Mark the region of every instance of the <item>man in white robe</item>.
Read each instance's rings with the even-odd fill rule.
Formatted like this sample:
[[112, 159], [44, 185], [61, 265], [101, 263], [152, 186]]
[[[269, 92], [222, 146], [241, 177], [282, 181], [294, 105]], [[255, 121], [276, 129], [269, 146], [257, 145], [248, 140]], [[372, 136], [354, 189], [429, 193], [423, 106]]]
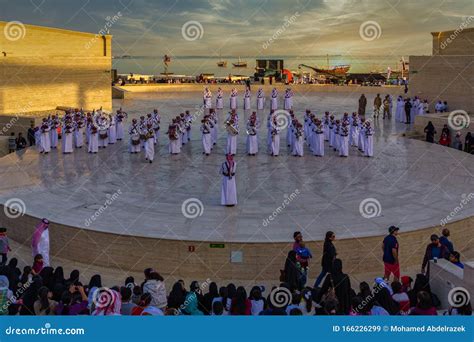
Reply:
[[359, 126], [359, 135], [358, 148], [361, 152], [365, 152], [365, 148], [366, 134], [365, 136], [366, 123], [364, 118], [361, 118]]
[[291, 89], [287, 88], [289, 89], [286, 89], [284, 97], [284, 108], [285, 110], [289, 110], [292, 109], [292, 97], [293, 95]]
[[249, 88], [247, 87], [244, 94], [244, 98], [243, 109], [246, 110], [250, 110], [251, 108], [251, 92]]
[[374, 131], [370, 124], [370, 122], [366, 122], [365, 136], [366, 136], [364, 147], [365, 147], [364, 152], [365, 150], [365, 156], [368, 157], [373, 157], [373, 137]]
[[303, 128], [301, 123], [297, 123], [297, 124], [293, 126], [295, 127], [294, 132], [295, 137], [294, 138], [294, 143], [293, 154], [294, 156], [303, 157], [304, 145], [304, 135]]
[[124, 126], [125, 120], [127, 116], [127, 113], [123, 112], [121, 108], [118, 111], [117, 109], [116, 118], [116, 137], [118, 141], [120, 141], [124, 139]]
[[151, 163], [153, 162], [154, 158], [155, 151], [154, 148], [154, 132], [152, 123], [148, 123], [147, 126], [147, 131], [145, 137], [145, 149], [144, 147], [145, 155], [145, 159]]
[[58, 119], [56, 115], [53, 115], [49, 123], [49, 124], [51, 128], [50, 134], [51, 140], [51, 148], [55, 149], [56, 147], [57, 149], [58, 141], [58, 132], [57, 130], [60, 125], [59, 119]]
[[348, 157], [349, 153], [349, 130], [348, 123], [349, 122], [345, 121], [341, 124], [340, 131], [339, 155], [342, 157]]
[[278, 92], [276, 88], [273, 88], [271, 95], [271, 109], [273, 110], [277, 110], [278, 108]]
[[50, 266], [50, 249], [49, 226], [49, 221], [44, 218], [37, 224], [33, 233], [31, 246], [32, 248], [32, 254], [33, 258], [40, 253], [43, 258], [44, 267]]
[[274, 117], [273, 120], [273, 124], [271, 130], [271, 155], [275, 157], [279, 155], [280, 147], [280, 129], [277, 124], [276, 117]]
[[236, 110], [237, 108], [237, 91], [234, 87], [231, 92], [230, 99], [230, 109], [232, 110]]
[[212, 140], [210, 122], [210, 118], [206, 115], [202, 121], [201, 129], [202, 135], [202, 139], [203, 153], [207, 156], [209, 156], [211, 152], [212, 146]]
[[50, 130], [51, 130], [46, 118], [44, 118], [41, 127], [40, 125], [40, 130], [41, 134], [40, 137], [40, 153], [48, 154], [49, 153], [51, 149], [51, 145]]
[[236, 170], [236, 164], [234, 160], [232, 155], [228, 154], [226, 156], [226, 161], [222, 164], [221, 169], [221, 173], [223, 177], [222, 181], [221, 194], [221, 205], [230, 206], [235, 206], [237, 203], [237, 193], [235, 176]]
[[109, 120], [110, 120], [109, 124], [108, 133], [108, 143], [111, 144], [115, 144], [117, 140], [116, 137], [116, 117], [113, 115], [109, 115]]
[[84, 132], [85, 128], [84, 119], [80, 117], [76, 117], [76, 120], [74, 124], [74, 135], [75, 147], [77, 148], [81, 148], [84, 144]]
[[90, 129], [89, 139], [88, 144], [88, 153], [97, 153], [99, 148], [99, 135], [98, 130], [96, 126], [92, 125]]
[[136, 119], [132, 119], [132, 122], [129, 131], [130, 138], [129, 147], [129, 152], [133, 154], [139, 153], [141, 151], [140, 136], [140, 129], [138, 123]]
[[236, 155], [237, 147], [238, 126], [238, 124], [232, 119], [230, 120], [229, 121], [229, 126], [227, 140], [227, 154]]
[[254, 112], [255, 116], [252, 116], [248, 123], [247, 124], [247, 151], [248, 155], [253, 156], [255, 156], [258, 152], [258, 137], [257, 132], [256, 117], [256, 113]]
[[65, 124], [63, 133], [62, 138], [62, 151], [64, 154], [68, 154], [73, 152], [73, 147], [74, 129], [72, 124], [73, 123], [68, 120]]
[[313, 153], [315, 156], [319, 156], [321, 157], [325, 155], [324, 145], [325, 141], [324, 132], [324, 126], [320, 120], [317, 120], [315, 124], [314, 135], [315, 135], [314, 142], [315, 140]]
[[216, 109], [223, 109], [223, 92], [221, 88], [218, 88], [216, 102]]
[[208, 109], [212, 107], [212, 94], [210, 90], [206, 87], [204, 91], [203, 100], [204, 108]]

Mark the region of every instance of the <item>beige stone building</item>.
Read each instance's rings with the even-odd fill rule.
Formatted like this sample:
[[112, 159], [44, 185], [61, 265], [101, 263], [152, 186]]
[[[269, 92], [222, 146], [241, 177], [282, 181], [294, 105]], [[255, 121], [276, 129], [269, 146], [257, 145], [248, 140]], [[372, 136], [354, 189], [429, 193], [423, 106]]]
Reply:
[[0, 115], [7, 116], [28, 116], [53, 110], [59, 107], [82, 107], [86, 109], [92, 109], [102, 107], [107, 110], [112, 110], [111, 84], [112, 36], [87, 33], [24, 24], [19, 22], [0, 22]]
[[434, 105], [439, 100], [448, 101], [449, 110], [464, 110], [471, 114], [474, 114], [474, 28], [466, 28], [461, 25], [458, 29], [450, 31], [438, 32], [432, 32], [433, 48], [431, 56], [410, 56], [410, 78], [409, 95], [428, 99], [430, 103], [430, 111], [434, 113]]

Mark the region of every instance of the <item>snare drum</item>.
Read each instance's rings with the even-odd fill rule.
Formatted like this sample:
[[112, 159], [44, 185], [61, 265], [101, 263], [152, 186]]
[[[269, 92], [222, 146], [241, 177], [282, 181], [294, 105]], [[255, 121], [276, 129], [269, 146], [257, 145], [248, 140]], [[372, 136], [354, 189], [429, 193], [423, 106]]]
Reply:
[[131, 136], [131, 139], [132, 145], [139, 145], [140, 143], [140, 136], [139, 134], [135, 134]]

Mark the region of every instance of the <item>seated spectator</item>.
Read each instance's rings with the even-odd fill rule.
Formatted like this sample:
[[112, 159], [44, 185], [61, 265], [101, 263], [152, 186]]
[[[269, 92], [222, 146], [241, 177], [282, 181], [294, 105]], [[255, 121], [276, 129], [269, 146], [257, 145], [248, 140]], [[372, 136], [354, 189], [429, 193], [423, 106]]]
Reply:
[[55, 314], [55, 309], [57, 305], [57, 302], [51, 299], [52, 297], [52, 292], [45, 286], [44, 286], [39, 289], [38, 294], [38, 299], [34, 304], [34, 312], [36, 316], [53, 315]]
[[214, 282], [210, 282], [208, 292], [203, 296], [203, 300], [204, 314], [209, 316], [212, 312], [212, 303], [214, 299], [215, 298], [219, 297], [218, 288], [216, 283]]
[[417, 302], [416, 306], [410, 309], [409, 315], [437, 315], [437, 312], [435, 306], [433, 306], [430, 294], [429, 293], [424, 291], [420, 291], [417, 295]]
[[[431, 243], [427, 245], [424, 256], [422, 264], [422, 268], [421, 273], [425, 273], [426, 268], [427, 270], [427, 275], [429, 275], [429, 261], [442, 258], [447, 259], [449, 258], [449, 252], [446, 246], [442, 245], [437, 235], [435, 234], [430, 236]], [[428, 270], [427, 268], [428, 264]]]
[[293, 309], [297, 308], [299, 311], [299, 307], [301, 300], [301, 293], [297, 292], [296, 292], [292, 294], [292, 296], [291, 303], [288, 305], [286, 309], [287, 315], [290, 315], [290, 313]]
[[164, 314], [162, 310], [151, 305], [152, 297], [153, 296], [149, 293], [143, 293], [137, 306], [132, 309], [131, 315], [134, 316], [163, 316]]
[[39, 275], [42, 270], [44, 266], [44, 263], [43, 258], [41, 254], [37, 254], [34, 258], [34, 262], [32, 268], [32, 274], [35, 275]]
[[212, 304], [213, 306], [215, 302], [220, 301], [223, 305], [223, 311], [222, 315], [228, 315], [231, 307], [232, 300], [228, 295], [228, 288], [224, 286], [219, 289], [219, 297], [214, 298]]
[[87, 309], [88, 303], [88, 299], [83, 286], [79, 285], [70, 285], [69, 290], [64, 292], [60, 301], [56, 308], [55, 315], [67, 315], [72, 316], [84, 314], [88, 314], [89, 310]]
[[132, 290], [128, 287], [125, 286], [120, 288], [121, 302], [121, 307], [120, 311], [121, 315], [131, 315], [132, 311], [136, 306], [137, 305], [131, 302]]
[[240, 286], [239, 286], [236, 291], [236, 295], [232, 300], [231, 311], [230, 309], [231, 315], [251, 315], [251, 306], [252, 306], [250, 301], [247, 297], [247, 294], [244, 287]]
[[378, 288], [378, 291], [374, 291], [375, 295], [375, 302], [380, 306], [384, 308], [389, 314], [390, 315], [398, 315], [400, 311], [399, 303], [395, 301], [392, 297], [387, 287], [381, 287], [383, 288]]
[[224, 307], [221, 301], [215, 301], [212, 306], [212, 313], [211, 315], [219, 316], [223, 315]]
[[261, 311], [265, 310], [266, 306], [266, 302], [264, 297], [262, 295], [262, 287], [258, 286], [254, 286], [251, 290], [249, 297], [249, 299], [251, 303], [251, 314], [254, 315], [259, 315]]
[[184, 313], [190, 315], [203, 315], [202, 311], [199, 310], [199, 303], [201, 300], [200, 298], [201, 296], [199, 283], [197, 281], [193, 281], [190, 286], [190, 291], [187, 293], [184, 305]]
[[143, 293], [150, 293], [152, 297], [151, 305], [161, 309], [167, 307], [167, 301], [166, 290], [165, 286], [164, 279], [159, 273], [155, 272], [151, 272], [148, 278], [143, 285]]
[[9, 288], [9, 282], [8, 278], [4, 275], [0, 275], [0, 315], [8, 315], [9, 312], [8, 309], [9, 306], [8, 303], [15, 303], [15, 299], [14, 298], [13, 293]]
[[409, 311], [410, 307], [410, 301], [407, 293], [405, 292], [404, 291], [401, 283], [397, 281], [393, 281], [391, 285], [393, 292], [392, 298], [399, 304], [400, 310], [402, 313], [406, 313]]
[[470, 301], [469, 302], [462, 306], [458, 307], [450, 307], [446, 313], [448, 315], [455, 315], [472, 316], [472, 307]]
[[142, 294], [143, 294], [141, 287], [139, 285], [135, 285], [132, 290], [132, 295], [131, 299], [134, 304], [138, 305], [139, 301], [140, 302]]
[[186, 297], [186, 291], [184, 288], [182, 283], [178, 281], [174, 284], [170, 293], [168, 297], [168, 307], [171, 308], [180, 309], [183, 305], [185, 301]]

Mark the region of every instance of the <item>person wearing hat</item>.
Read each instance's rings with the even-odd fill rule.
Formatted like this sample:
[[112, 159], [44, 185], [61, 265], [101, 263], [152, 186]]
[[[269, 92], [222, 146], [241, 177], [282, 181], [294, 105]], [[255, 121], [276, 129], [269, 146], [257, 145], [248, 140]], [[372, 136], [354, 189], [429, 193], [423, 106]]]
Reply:
[[6, 264], [7, 260], [7, 253], [11, 251], [8, 238], [6, 233], [7, 229], [3, 227], [0, 227], [0, 254], [2, 258], [0, 265], [2, 266]]
[[398, 241], [396, 237], [400, 228], [393, 226], [388, 228], [389, 234], [384, 238], [382, 248], [383, 252], [384, 272], [384, 278], [388, 281], [392, 272], [394, 276], [394, 281], [398, 281], [400, 278], [400, 270], [398, 254], [399, 246]]

